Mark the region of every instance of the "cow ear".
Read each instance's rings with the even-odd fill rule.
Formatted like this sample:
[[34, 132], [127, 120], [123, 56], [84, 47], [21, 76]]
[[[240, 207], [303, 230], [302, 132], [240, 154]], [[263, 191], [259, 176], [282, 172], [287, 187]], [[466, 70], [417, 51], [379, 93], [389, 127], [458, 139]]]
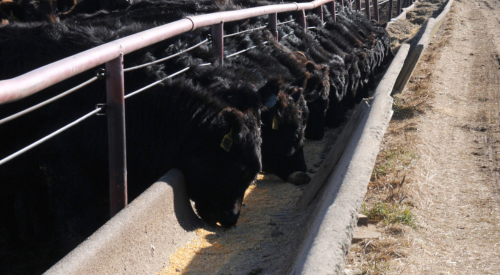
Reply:
[[329, 67], [327, 66], [322, 66], [321, 70], [324, 74], [326, 74], [324, 73], [329, 74]]
[[297, 91], [294, 92], [290, 95], [294, 101], [294, 102], [298, 102], [303, 92], [303, 89], [302, 88], [298, 88]]
[[310, 72], [314, 72], [316, 68], [316, 65], [313, 63], [309, 61], [306, 64], [306, 69]]
[[221, 125], [224, 130], [225, 138], [228, 133], [232, 140], [237, 141], [239, 140], [239, 135], [243, 130], [243, 125], [242, 121], [243, 117], [243, 113], [235, 108], [225, 107], [218, 115], [222, 118]]
[[359, 52], [357, 55], [360, 61], [364, 60], [367, 56], [367, 54], [363, 52]]
[[282, 88], [283, 84], [283, 82], [282, 78], [278, 77], [276, 78], [271, 78], [263, 87], [258, 90], [258, 92], [261, 96], [262, 104], [263, 105], [269, 108], [273, 107], [276, 104], [277, 100], [277, 96]]
[[364, 32], [360, 30], [358, 30], [358, 34], [364, 39], [366, 39], [366, 36]]

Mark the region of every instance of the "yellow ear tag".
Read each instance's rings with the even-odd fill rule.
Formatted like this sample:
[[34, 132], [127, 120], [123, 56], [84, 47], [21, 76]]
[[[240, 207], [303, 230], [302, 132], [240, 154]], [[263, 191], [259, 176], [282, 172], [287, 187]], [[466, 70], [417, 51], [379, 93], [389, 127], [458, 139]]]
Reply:
[[277, 116], [276, 112], [272, 122], [272, 128], [273, 130], [277, 130], [279, 129], [279, 125], [280, 123], [278, 115]]
[[231, 147], [233, 143], [232, 133], [232, 129], [231, 128], [230, 132], [225, 135], [220, 145], [225, 151], [229, 152]]

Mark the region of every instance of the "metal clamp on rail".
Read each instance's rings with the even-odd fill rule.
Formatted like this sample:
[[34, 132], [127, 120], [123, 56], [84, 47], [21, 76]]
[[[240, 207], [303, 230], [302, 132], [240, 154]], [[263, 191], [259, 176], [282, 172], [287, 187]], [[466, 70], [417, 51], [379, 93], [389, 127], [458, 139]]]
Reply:
[[106, 104], [104, 103], [99, 103], [97, 104], [96, 105], [96, 110], [100, 110], [95, 114], [98, 116], [106, 116]]
[[96, 75], [97, 79], [102, 80], [106, 78], [106, 72], [104, 68], [99, 68], [101, 69], [96, 70]]
[[[99, 111], [95, 114], [98, 116], [106, 116], [106, 104], [104, 103], [100, 103], [96, 104], [96, 110], [98, 110]], [[97, 70], [96, 71], [96, 75], [97, 79], [102, 80], [104, 80], [106, 77], [106, 72], [105, 68], [101, 68]]]

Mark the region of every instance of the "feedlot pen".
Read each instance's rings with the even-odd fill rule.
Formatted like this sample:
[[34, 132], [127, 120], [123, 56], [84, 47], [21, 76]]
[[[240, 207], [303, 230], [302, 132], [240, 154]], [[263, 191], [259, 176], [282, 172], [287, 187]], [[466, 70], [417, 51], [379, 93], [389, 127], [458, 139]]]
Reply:
[[[271, 174], [262, 174], [258, 179], [247, 191], [241, 215], [237, 227], [228, 230], [211, 228], [198, 229], [195, 233], [199, 236], [170, 257], [170, 265], [165, 267], [159, 274], [177, 274], [182, 273], [193, 274], [279, 274], [292, 263], [287, 263], [302, 241], [301, 237], [304, 226], [312, 217], [306, 212], [296, 211], [295, 204], [301, 194], [304, 187], [286, 183]], [[306, 141], [305, 148], [306, 160], [309, 169], [308, 174], [312, 176], [326, 155], [342, 128], [328, 130], [323, 141]]]
[[[298, 211], [295, 205], [305, 186], [295, 186], [283, 181], [272, 174], [259, 174], [257, 181], [247, 190], [240, 218], [236, 227], [228, 230], [215, 228], [205, 228], [196, 230], [197, 236], [170, 257], [170, 264], [157, 274], [282, 274], [297, 251], [301, 243], [305, 224], [309, 222], [311, 218], [307, 209], [303, 211]], [[391, 37], [391, 44], [394, 51], [398, 50], [400, 45], [406, 42], [411, 43], [429, 17], [438, 15], [446, 1], [442, 0], [426, 0], [416, 2], [414, 9], [407, 14], [407, 20], [399, 20], [393, 23], [387, 28]], [[308, 169], [308, 174], [312, 177], [342, 130], [342, 126], [335, 129], [328, 129], [325, 133], [325, 137], [320, 141], [313, 141], [307, 140], [304, 146], [304, 152]]]

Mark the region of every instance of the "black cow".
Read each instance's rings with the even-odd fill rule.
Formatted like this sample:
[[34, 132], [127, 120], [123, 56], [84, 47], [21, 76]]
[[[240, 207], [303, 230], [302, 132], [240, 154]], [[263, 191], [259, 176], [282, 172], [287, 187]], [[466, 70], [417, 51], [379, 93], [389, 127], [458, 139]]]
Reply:
[[[284, 88], [284, 84], [280, 78], [272, 78], [260, 89], [276, 95], [275, 103], [259, 101], [260, 95], [249, 89], [247, 93], [242, 93], [241, 89], [229, 89], [235, 76], [242, 75], [237, 82], [246, 86], [254, 80], [259, 77], [259, 73], [252, 73], [259, 68], [250, 63], [245, 66], [238, 62], [229, 62], [223, 67], [210, 68], [206, 67], [200, 67], [195, 70], [197, 81], [203, 80], [217, 79], [208, 85], [210, 93], [242, 111], [248, 111], [254, 102], [258, 104], [250, 110], [260, 109], [258, 115], [261, 119], [262, 139], [262, 157], [263, 171], [272, 172], [284, 180], [296, 184], [307, 183], [310, 179], [305, 173], [307, 169], [303, 153], [304, 132], [309, 111], [300, 88], [292, 86]], [[261, 76], [260, 81], [267, 79]]]
[[[224, 66], [195, 66], [208, 62], [218, 64], [217, 58], [212, 48], [204, 46], [163, 64], [170, 74], [189, 66], [193, 68], [185, 74], [195, 82], [205, 87], [215, 96], [219, 96], [232, 106], [244, 111], [251, 106], [259, 107], [251, 103], [259, 100], [251, 97], [251, 93], [240, 95], [218, 91], [222, 89], [227, 89], [232, 85], [249, 84], [255, 87], [263, 87], [267, 80], [272, 80], [274, 75], [278, 75], [284, 82], [277, 98], [276, 106], [271, 108], [261, 104], [263, 145], [262, 149], [263, 163], [263, 171], [274, 173], [284, 180], [296, 184], [302, 184], [308, 182], [310, 178], [305, 173], [307, 169], [302, 149], [307, 118], [309, 113], [302, 94], [301, 84], [306, 85], [309, 74], [301, 68], [303, 74], [301, 80], [296, 82], [288, 70], [278, 62], [271, 62], [267, 57], [265, 48], [257, 48], [236, 57], [226, 59]], [[163, 53], [157, 53], [163, 56], [175, 53], [199, 42], [200, 33], [195, 33], [195, 38], [190, 43], [181, 39], [172, 45]], [[228, 39], [226, 46], [227, 52], [235, 52], [249, 43], [239, 43], [239, 39]], [[266, 113], [272, 113], [271, 117]], [[296, 83], [300, 83], [298, 88]], [[298, 174], [294, 172], [303, 172]]]
[[52, 22], [56, 22], [60, 20], [57, 15], [58, 9], [57, 1], [53, 0], [42, 0], [38, 1], [32, 0], [21, 0], [17, 1], [7, 0], [2, 0], [0, 3], [0, 16], [4, 25], [13, 22], [32, 22], [39, 21]]
[[[164, 85], [127, 99], [127, 156], [130, 199], [134, 198], [171, 168], [178, 168], [184, 172], [189, 196], [195, 203], [197, 213], [209, 224], [231, 227], [237, 222], [244, 192], [261, 168], [261, 140], [259, 110], [241, 111], [214, 97], [202, 86], [193, 84], [190, 80], [167, 81]], [[0, 224], [0, 233], [3, 239], [15, 246], [22, 240], [55, 238], [70, 248], [92, 232], [106, 220], [109, 212], [107, 208], [108, 188], [106, 120], [99, 117], [95, 117], [71, 129], [36, 149], [0, 167], [2, 182], [0, 216], [8, 218], [9, 222]], [[140, 25], [113, 26], [119, 30], [97, 27], [89, 29], [87, 25], [39, 24], [18, 25], [14, 24], [0, 28], [0, 40], [9, 42], [1, 44], [0, 59], [16, 64], [11, 68], [3, 61], [0, 79], [8, 78], [70, 54], [139, 29]], [[104, 82], [98, 82], [65, 98], [59, 103], [46, 107], [27, 117], [0, 126], [2, 144], [9, 144], [8, 148], [2, 146], [2, 157], [33, 140], [74, 119], [104, 100]], [[125, 90], [129, 92], [166, 76], [161, 64], [144, 69], [126, 73]], [[92, 76], [94, 70], [34, 96], [40, 98], [74, 85]], [[145, 50], [125, 56], [125, 67], [153, 60], [152, 55]], [[263, 85], [261, 91], [256, 86], [251, 89], [271, 109], [277, 93], [264, 93], [269, 86]], [[28, 104], [25, 100], [0, 106], [1, 118]], [[55, 126], [41, 126], [42, 122], [53, 122]], [[244, 86], [229, 87], [246, 91]]]
[[330, 101], [325, 122], [327, 126], [336, 126], [342, 121], [345, 111], [351, 108], [363, 98], [368, 96], [369, 91], [374, 89], [374, 75], [382, 70], [392, 57], [388, 40], [389, 36], [384, 29], [369, 21], [360, 13], [347, 8], [337, 16], [337, 22], [333, 22], [327, 12], [325, 26], [318, 16], [312, 14], [308, 15], [308, 24], [316, 27], [306, 32], [297, 23], [291, 23], [281, 27], [279, 36], [285, 36], [282, 42], [286, 47], [302, 51], [309, 58], [320, 64], [326, 64], [330, 69]]
[[[329, 84], [328, 67], [323, 65], [318, 65], [309, 59], [300, 51], [294, 51], [276, 42], [267, 29], [262, 31], [252, 32], [249, 36], [253, 43], [259, 47], [259, 52], [254, 51], [249, 53], [248, 57], [256, 61], [256, 63], [261, 65], [263, 71], [271, 72], [277, 70], [276, 67], [280, 65], [286, 70], [279, 73], [282, 75], [287, 75], [290, 80], [291, 84], [302, 88], [304, 97], [307, 103], [309, 114], [305, 131], [305, 137], [314, 140], [320, 140], [324, 134], [324, 124], [323, 120], [328, 104]], [[239, 44], [246, 44], [240, 39]]]

